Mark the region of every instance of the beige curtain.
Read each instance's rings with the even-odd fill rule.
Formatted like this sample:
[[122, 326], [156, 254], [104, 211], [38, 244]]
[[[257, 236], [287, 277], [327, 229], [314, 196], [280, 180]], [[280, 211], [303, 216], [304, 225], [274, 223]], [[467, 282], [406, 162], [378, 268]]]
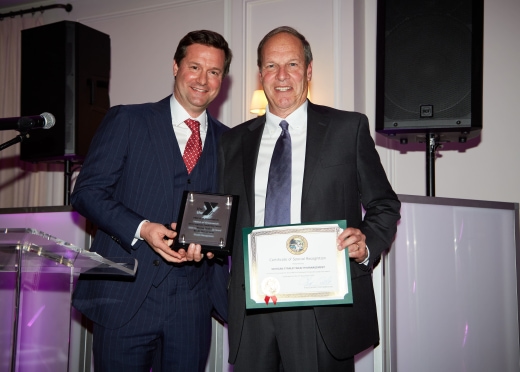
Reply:
[[[19, 143], [0, 151], [0, 208], [51, 206], [64, 205], [64, 170], [63, 164], [55, 164], [41, 163], [35, 164], [23, 162], [19, 159], [20, 149]], [[0, 118], [15, 117], [20, 116], [20, 89], [21, 67], [21, 30], [42, 25], [43, 21], [41, 14], [29, 15], [7, 18], [0, 21]], [[19, 133], [13, 130], [0, 131], [0, 145], [16, 137]]]

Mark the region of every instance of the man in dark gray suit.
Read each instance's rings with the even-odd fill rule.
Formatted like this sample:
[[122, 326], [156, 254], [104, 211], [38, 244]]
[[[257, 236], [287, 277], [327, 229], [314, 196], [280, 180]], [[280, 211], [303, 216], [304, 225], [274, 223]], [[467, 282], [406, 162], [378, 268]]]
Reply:
[[150, 371], [152, 364], [163, 371], [204, 371], [211, 340], [211, 314], [215, 311], [221, 319], [227, 320], [226, 286], [229, 274], [227, 264], [213, 259], [212, 253], [202, 254], [200, 245], [190, 244], [187, 250], [174, 251], [170, 247], [177, 233], [166, 229], [165, 223], [175, 228], [183, 191], [217, 192], [217, 144], [221, 134], [228, 128], [208, 114], [206, 108], [219, 92], [223, 78], [228, 74], [232, 53], [223, 37], [212, 31], [202, 30], [188, 33], [180, 42], [174, 56], [173, 71], [175, 78], [173, 95], [155, 103], [114, 107], [109, 110], [93, 140], [71, 197], [74, 208], [99, 227], [90, 250], [106, 257], [136, 258], [138, 262], [136, 277], [132, 280], [81, 275], [73, 296], [73, 305], [94, 322], [93, 337], [95, 371]]
[[[399, 217], [400, 203], [388, 181], [369, 131], [368, 119], [365, 115], [316, 105], [307, 100], [308, 83], [312, 75], [312, 55], [310, 46], [302, 34], [289, 27], [280, 27], [267, 34], [258, 46], [258, 60], [259, 74], [268, 102], [266, 114], [231, 129], [222, 136], [219, 157], [219, 179], [221, 192], [239, 195], [240, 199], [232, 260], [229, 294], [229, 360], [234, 366], [235, 372], [274, 371], [354, 371], [354, 355], [379, 342], [375, 299], [371, 274], [373, 265], [391, 244]], [[268, 208], [266, 202], [270, 181], [271, 156], [277, 152], [277, 138], [287, 136], [284, 121], [288, 123], [292, 152], [291, 169], [282, 179], [292, 179], [285, 198], [290, 198], [289, 206], [275, 208], [276, 214], [286, 209], [290, 211], [289, 222], [293, 224], [337, 220], [347, 220], [348, 227], [338, 237], [338, 250], [347, 249], [352, 281], [353, 305], [344, 305], [273, 309], [275, 305], [266, 310], [246, 310], [243, 243], [241, 234], [244, 227], [264, 226]], [[362, 206], [367, 213], [362, 218]], [[278, 205], [285, 203], [282, 197]]]

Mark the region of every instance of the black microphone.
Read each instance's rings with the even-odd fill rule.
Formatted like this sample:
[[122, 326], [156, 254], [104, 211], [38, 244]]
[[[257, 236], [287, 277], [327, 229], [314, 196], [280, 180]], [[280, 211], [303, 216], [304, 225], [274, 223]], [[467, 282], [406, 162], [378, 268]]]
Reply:
[[54, 126], [55, 122], [55, 117], [49, 113], [45, 112], [38, 116], [17, 117], [7, 118], [0, 118], [0, 130], [16, 130], [20, 132], [26, 132], [32, 129], [48, 129]]

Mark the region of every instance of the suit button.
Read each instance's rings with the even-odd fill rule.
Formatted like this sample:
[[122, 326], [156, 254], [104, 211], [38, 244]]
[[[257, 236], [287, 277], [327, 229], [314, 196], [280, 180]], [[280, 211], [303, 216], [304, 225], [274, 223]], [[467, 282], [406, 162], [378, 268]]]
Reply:
[[241, 286], [244, 291], [245, 289], [245, 284], [242, 284]]
[[154, 260], [153, 263], [154, 266], [159, 266], [160, 265], [160, 261], [158, 260]]

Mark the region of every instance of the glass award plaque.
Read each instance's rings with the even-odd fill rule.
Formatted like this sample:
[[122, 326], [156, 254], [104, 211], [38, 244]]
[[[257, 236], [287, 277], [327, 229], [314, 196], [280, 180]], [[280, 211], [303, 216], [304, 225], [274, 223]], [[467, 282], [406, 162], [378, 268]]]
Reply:
[[184, 191], [182, 202], [177, 223], [177, 236], [173, 245], [174, 250], [182, 248], [187, 249], [190, 243], [201, 244], [203, 252], [210, 252], [227, 255], [231, 254], [239, 197], [236, 195], [201, 193], [189, 191]]

